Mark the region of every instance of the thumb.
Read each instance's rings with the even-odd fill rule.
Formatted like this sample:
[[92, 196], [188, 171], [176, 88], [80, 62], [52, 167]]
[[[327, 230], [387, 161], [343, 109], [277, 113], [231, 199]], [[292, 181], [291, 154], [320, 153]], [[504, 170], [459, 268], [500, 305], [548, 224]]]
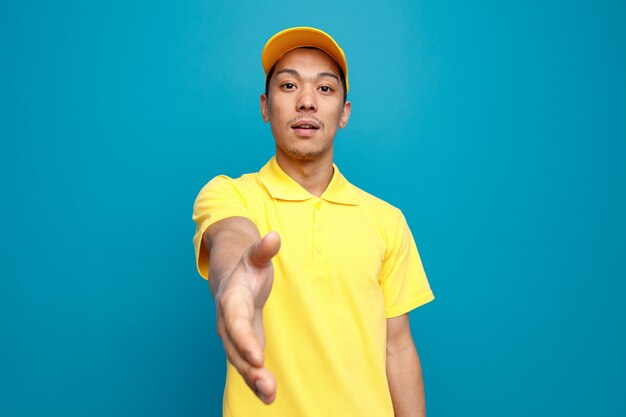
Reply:
[[279, 233], [271, 231], [259, 241], [256, 243], [249, 249], [248, 258], [251, 264], [257, 267], [264, 267], [268, 265], [273, 257], [278, 253], [281, 243]]

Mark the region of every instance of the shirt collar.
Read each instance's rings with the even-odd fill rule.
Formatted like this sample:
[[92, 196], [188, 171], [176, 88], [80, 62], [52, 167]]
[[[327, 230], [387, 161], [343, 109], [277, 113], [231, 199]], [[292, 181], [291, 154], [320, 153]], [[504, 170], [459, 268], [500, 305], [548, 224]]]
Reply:
[[[274, 156], [260, 171], [260, 180], [273, 198], [282, 200], [293, 201], [304, 201], [309, 199], [316, 198], [281, 169]], [[355, 189], [345, 178], [340, 172], [336, 165], [333, 163], [333, 176], [327, 188], [319, 198], [330, 202], [347, 205], [358, 205], [358, 195]]]

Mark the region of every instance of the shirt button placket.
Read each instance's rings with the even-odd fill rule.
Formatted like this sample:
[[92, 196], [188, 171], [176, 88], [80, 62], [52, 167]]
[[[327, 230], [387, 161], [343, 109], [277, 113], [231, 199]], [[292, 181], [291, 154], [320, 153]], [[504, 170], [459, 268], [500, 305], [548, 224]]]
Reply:
[[322, 201], [318, 201], [314, 204], [315, 210], [314, 209], [313, 234], [313, 247], [314, 251], [313, 256], [313, 269], [319, 271], [324, 271], [326, 268], [327, 253], [326, 237], [324, 232], [324, 217], [327, 207]]

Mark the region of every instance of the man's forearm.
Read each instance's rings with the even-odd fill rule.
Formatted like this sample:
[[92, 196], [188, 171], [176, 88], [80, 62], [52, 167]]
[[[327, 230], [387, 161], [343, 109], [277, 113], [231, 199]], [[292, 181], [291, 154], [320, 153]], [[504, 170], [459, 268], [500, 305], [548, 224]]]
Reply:
[[412, 338], [407, 314], [388, 320], [388, 327], [386, 365], [387, 376], [394, 410], [395, 417], [426, 417], [423, 379], [420, 360]]
[[425, 417], [425, 400], [423, 380], [420, 361], [413, 343], [398, 352], [387, 352], [387, 375], [394, 408], [394, 413], [396, 417]]

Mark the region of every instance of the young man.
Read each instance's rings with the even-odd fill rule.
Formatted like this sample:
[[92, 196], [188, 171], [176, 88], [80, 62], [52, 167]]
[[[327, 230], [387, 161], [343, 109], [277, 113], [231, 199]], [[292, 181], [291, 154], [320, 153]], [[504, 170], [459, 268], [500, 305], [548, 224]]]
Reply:
[[218, 330], [228, 358], [224, 405], [224, 416], [339, 416], [344, 417], [425, 416], [425, 405], [420, 362], [412, 339], [407, 312], [433, 299], [414, 241], [401, 211], [348, 183], [333, 163], [333, 145], [337, 130], [346, 126], [352, 105], [346, 99], [349, 87], [347, 63], [343, 51], [328, 34], [313, 28], [291, 28], [274, 35], [263, 48], [262, 61], [267, 76], [266, 93], [259, 98], [263, 120], [270, 123], [277, 153], [259, 172], [233, 179], [220, 175], [209, 182], [196, 198], [193, 217], [198, 227], [194, 239], [198, 270], [208, 281], [216, 302]]

